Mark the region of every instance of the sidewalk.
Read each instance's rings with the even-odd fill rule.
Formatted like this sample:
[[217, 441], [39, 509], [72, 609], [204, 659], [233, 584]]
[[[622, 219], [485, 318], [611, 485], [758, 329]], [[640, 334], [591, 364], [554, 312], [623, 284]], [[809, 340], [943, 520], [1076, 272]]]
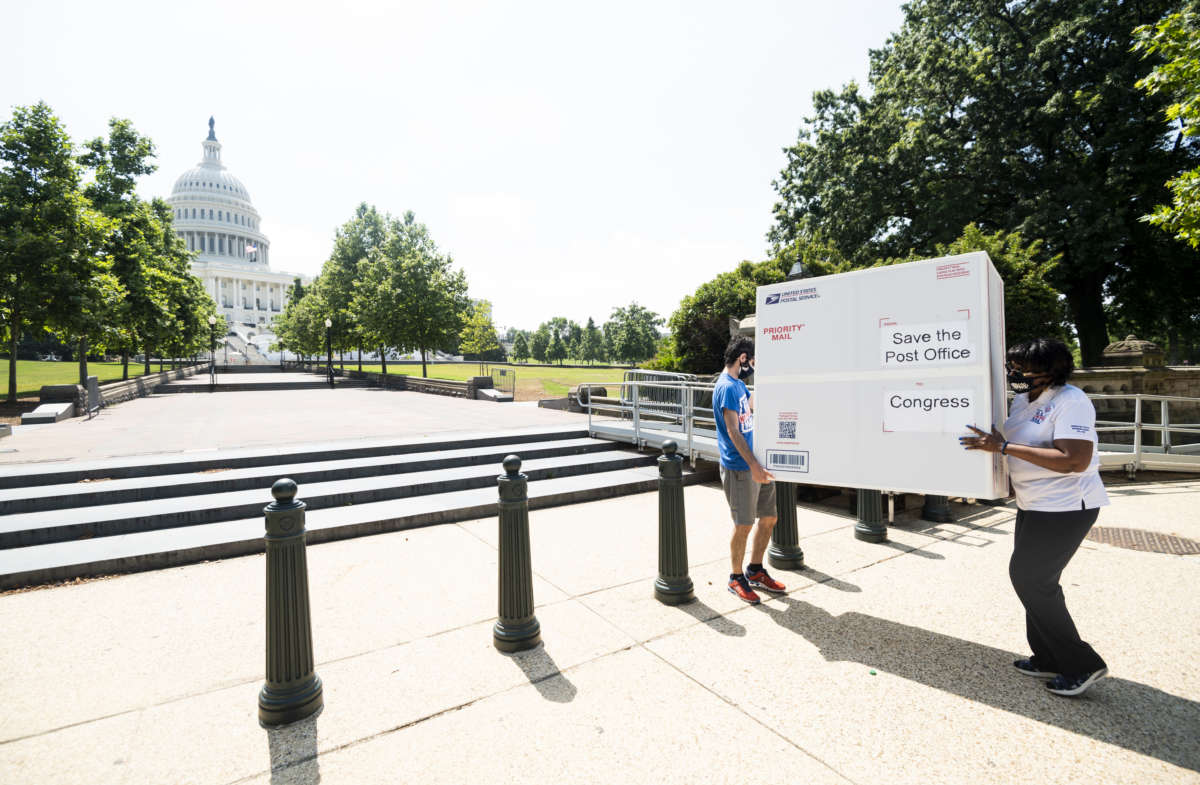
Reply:
[[[0, 596], [0, 706], [0, 783], [524, 783], [860, 783], [1200, 783], [1200, 605], [1197, 558], [1126, 550], [1087, 541], [1064, 576], [1063, 586], [1081, 632], [1109, 660], [1111, 675], [1080, 700], [1059, 699], [1009, 666], [1025, 650], [1021, 610], [1007, 580], [1013, 510], [958, 506], [959, 523], [934, 525], [902, 517], [883, 546], [856, 541], [851, 518], [809, 508], [799, 512], [808, 570], [776, 573], [790, 593], [749, 608], [726, 592], [728, 517], [719, 486], [686, 489], [690, 557], [698, 602], [671, 609], [653, 600], [657, 537], [655, 493], [531, 512], [534, 588], [545, 646], [514, 657], [495, 652], [490, 637], [496, 609], [496, 518], [311, 546], [308, 551], [314, 644], [326, 695], [323, 714], [284, 730], [267, 732], [256, 724], [256, 697], [263, 680], [263, 556], [255, 556]], [[1200, 540], [1200, 480], [1116, 486], [1098, 525], [1150, 529]]]
[[[49, 426], [16, 427], [12, 436], [0, 441], [0, 465], [101, 458], [128, 455], [173, 453], [365, 438], [410, 438], [453, 431], [481, 431], [505, 428], [586, 426], [587, 416], [520, 404], [485, 402], [411, 392], [376, 389], [339, 388], [266, 392], [257, 391], [160, 395], [137, 399], [103, 409], [93, 419], [75, 418]], [[192, 376], [192, 383], [206, 382], [207, 376]], [[235, 373], [222, 377], [240, 381]]]

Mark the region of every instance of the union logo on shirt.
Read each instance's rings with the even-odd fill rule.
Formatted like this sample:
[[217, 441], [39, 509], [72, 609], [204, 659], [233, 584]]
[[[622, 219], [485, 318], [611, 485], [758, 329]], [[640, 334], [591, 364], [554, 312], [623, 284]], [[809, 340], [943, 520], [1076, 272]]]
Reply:
[[739, 428], [742, 433], [752, 432], [754, 428], [754, 413], [750, 410], [748, 397], [742, 397], [739, 403], [739, 411], [738, 416]]
[[1031, 419], [1031, 422], [1037, 424], [1042, 424], [1053, 408], [1052, 404], [1041, 407], [1038, 408]]

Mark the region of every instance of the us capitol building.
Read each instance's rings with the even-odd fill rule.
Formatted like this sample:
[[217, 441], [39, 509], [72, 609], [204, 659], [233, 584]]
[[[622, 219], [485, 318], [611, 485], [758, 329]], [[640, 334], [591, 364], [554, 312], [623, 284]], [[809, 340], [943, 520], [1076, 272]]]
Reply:
[[[210, 116], [208, 136], [203, 142], [203, 160], [177, 178], [167, 203], [172, 207], [176, 232], [196, 254], [191, 271], [199, 277], [230, 325], [229, 347], [235, 354], [243, 353], [249, 362], [269, 360], [267, 348], [274, 338], [270, 325], [282, 311], [288, 289], [297, 275], [270, 269], [270, 242], [260, 229], [260, 218], [244, 185], [226, 169], [221, 159], [221, 145], [215, 136], [214, 121]], [[299, 276], [308, 284], [308, 276]]]

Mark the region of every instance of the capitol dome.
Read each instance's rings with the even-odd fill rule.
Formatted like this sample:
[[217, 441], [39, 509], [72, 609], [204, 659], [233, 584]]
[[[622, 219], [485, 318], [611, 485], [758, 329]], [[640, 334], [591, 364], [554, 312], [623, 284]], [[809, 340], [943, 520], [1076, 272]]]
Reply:
[[269, 242], [260, 231], [260, 217], [250, 200], [249, 193], [241, 181], [227, 170], [221, 159], [221, 145], [215, 136], [214, 119], [210, 118], [208, 135], [203, 144], [203, 156], [201, 162], [178, 177], [167, 201], [173, 209], [175, 227], [187, 242], [189, 250], [197, 251], [200, 258], [232, 258], [254, 263], [268, 264]]
[[221, 156], [222, 144], [216, 139], [214, 119], [210, 117], [208, 135], [202, 143], [202, 160], [178, 177], [167, 201], [172, 208], [174, 230], [194, 254], [192, 272], [203, 281], [205, 287], [236, 333], [252, 339], [269, 332], [271, 323], [282, 310], [288, 286], [296, 276], [289, 273], [272, 271], [270, 267], [270, 242], [260, 229], [260, 218], [243, 183], [226, 169]]

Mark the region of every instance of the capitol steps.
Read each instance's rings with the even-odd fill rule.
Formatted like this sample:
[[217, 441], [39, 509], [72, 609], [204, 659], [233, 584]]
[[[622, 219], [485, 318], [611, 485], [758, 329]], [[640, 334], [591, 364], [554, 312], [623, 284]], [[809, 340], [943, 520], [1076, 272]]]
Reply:
[[[143, 570], [262, 551], [263, 507], [270, 501], [269, 484], [285, 475], [300, 482], [300, 497], [308, 506], [308, 539], [313, 543], [495, 515], [497, 495], [496, 480], [504, 454], [522, 455], [522, 471], [529, 477], [530, 508], [548, 507], [652, 490], [657, 487], [656, 454], [635, 452], [611, 442], [589, 439], [574, 430], [548, 434], [483, 435], [474, 439], [398, 443], [392, 447], [406, 452], [344, 458], [345, 445], [308, 455], [315, 460], [254, 463], [263, 457], [250, 454], [224, 456], [224, 463], [253, 462], [208, 475], [194, 470], [195, 461], [115, 462], [109, 473], [144, 472], [125, 478], [79, 490], [51, 481], [2, 492], [3, 509], [35, 510], [0, 515], [0, 590], [92, 575]], [[688, 472], [684, 482], [707, 480], [708, 474]], [[96, 464], [81, 471], [95, 475], [106, 468]], [[147, 495], [136, 501], [118, 501], [140, 494]], [[57, 480], [65, 473], [60, 470], [49, 473]]]

